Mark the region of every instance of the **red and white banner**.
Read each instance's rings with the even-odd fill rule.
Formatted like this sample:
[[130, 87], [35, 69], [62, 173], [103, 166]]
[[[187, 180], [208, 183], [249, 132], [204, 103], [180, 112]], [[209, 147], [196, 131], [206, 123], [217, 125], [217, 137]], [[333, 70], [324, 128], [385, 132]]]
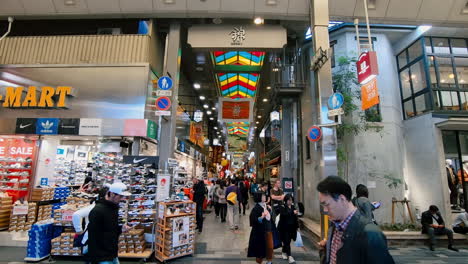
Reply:
[[370, 52], [364, 52], [360, 55], [358, 60], [356, 64], [357, 67], [358, 81], [359, 84], [363, 84], [368, 82], [378, 75], [379, 73], [377, 58], [376, 52], [372, 51], [368, 51]]
[[250, 98], [251, 99], [236, 99], [224, 98], [220, 97], [219, 102], [219, 119], [223, 122], [252, 122], [253, 118], [253, 110], [254, 100]]

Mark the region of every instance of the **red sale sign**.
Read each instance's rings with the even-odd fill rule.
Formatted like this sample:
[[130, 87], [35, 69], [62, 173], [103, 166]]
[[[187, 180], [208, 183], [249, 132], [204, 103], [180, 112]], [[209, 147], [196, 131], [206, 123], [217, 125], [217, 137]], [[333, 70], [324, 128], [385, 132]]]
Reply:
[[367, 83], [369, 81], [379, 74], [379, 72], [376, 52], [372, 51], [367, 51], [369, 52], [364, 52], [360, 55], [358, 60], [356, 64], [357, 65], [358, 83], [361, 84]]

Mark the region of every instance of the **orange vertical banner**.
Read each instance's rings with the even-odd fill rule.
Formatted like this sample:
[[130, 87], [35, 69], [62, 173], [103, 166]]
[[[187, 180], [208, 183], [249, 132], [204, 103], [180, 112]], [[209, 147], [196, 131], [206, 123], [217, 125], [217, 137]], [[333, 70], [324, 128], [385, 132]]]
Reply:
[[365, 110], [377, 104], [379, 104], [379, 97], [376, 78], [373, 78], [372, 80], [365, 84], [361, 86], [362, 111], [363, 110]]

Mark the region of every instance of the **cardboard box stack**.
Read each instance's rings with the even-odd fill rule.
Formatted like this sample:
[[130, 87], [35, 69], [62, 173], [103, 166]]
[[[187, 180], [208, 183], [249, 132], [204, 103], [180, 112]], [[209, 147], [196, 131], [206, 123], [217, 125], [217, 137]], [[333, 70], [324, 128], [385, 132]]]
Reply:
[[4, 196], [0, 196], [0, 230], [7, 229], [8, 229], [10, 222], [10, 218], [12, 207], [12, 199], [13, 198], [6, 195]]
[[46, 201], [53, 200], [54, 196], [54, 188], [35, 188], [34, 190], [33, 188], [31, 200], [34, 201]]
[[37, 221], [46, 220], [46, 219], [50, 219], [52, 215], [52, 205], [43, 205], [39, 207], [37, 215]]
[[78, 247], [73, 247], [73, 241], [75, 234], [75, 233], [70, 232], [66, 232], [59, 235], [61, 236], [54, 239], [52, 239], [51, 244], [52, 249], [51, 250], [51, 255], [70, 256], [80, 256], [81, 254], [81, 249]]
[[135, 230], [131, 230], [127, 233], [123, 233], [119, 238], [119, 253], [142, 253], [145, 251], [146, 247], [146, 243], [144, 237], [144, 230], [142, 229], [133, 229]]
[[[14, 215], [12, 214], [10, 218], [10, 224], [9, 231], [26, 231], [30, 230], [32, 225], [36, 222], [36, 214], [37, 204], [35, 203], [28, 203], [28, 209], [27, 214], [18, 215]], [[20, 206], [25, 204], [22, 204], [17, 201], [13, 206], [13, 207], [16, 205]]]

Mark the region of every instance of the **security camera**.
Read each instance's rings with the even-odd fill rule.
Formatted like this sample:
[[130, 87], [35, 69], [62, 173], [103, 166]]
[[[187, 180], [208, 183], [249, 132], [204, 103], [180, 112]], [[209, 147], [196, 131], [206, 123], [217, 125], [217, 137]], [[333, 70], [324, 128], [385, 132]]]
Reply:
[[8, 22], [11, 23], [15, 20], [14, 19], [13, 17], [8, 17]]

